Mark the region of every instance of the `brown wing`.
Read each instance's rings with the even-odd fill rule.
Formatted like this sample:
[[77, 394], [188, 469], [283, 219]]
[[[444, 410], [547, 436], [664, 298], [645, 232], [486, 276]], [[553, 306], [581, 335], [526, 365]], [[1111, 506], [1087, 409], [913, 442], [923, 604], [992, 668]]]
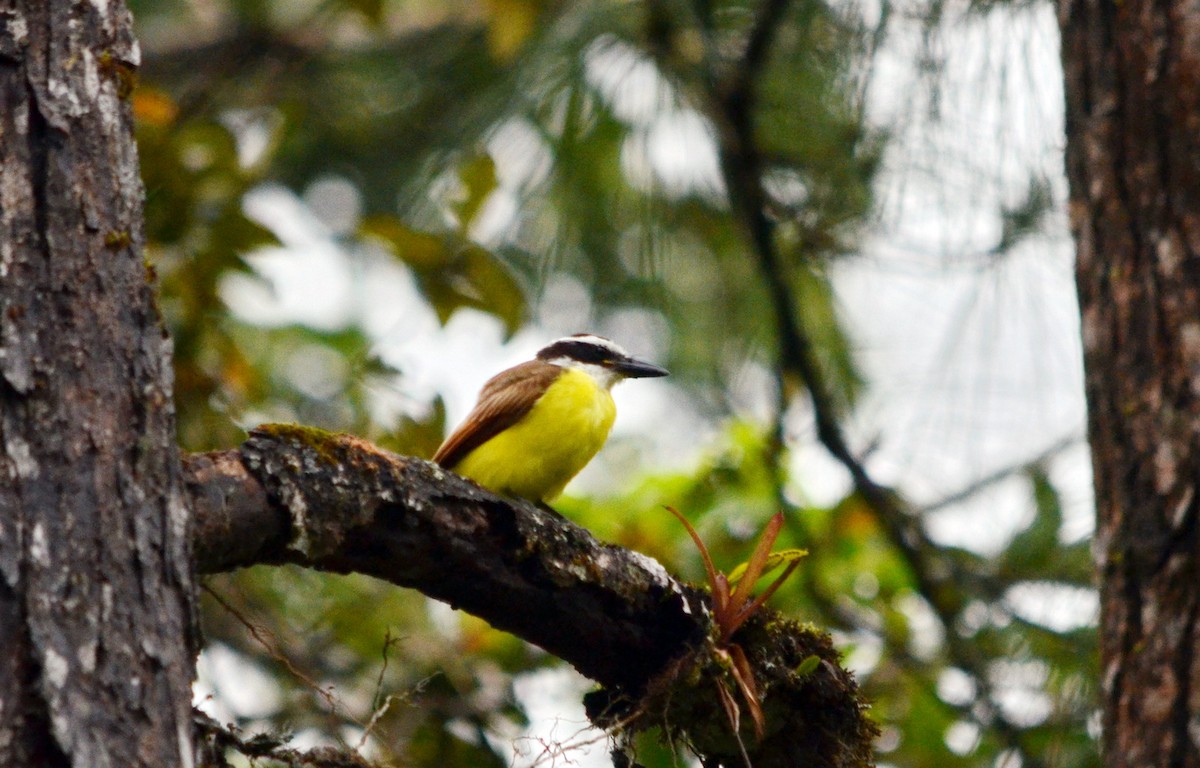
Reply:
[[445, 468], [452, 469], [472, 451], [500, 432], [516, 423], [527, 414], [540, 395], [563, 371], [562, 367], [534, 359], [503, 371], [485, 383], [476, 405], [467, 417], [444, 442], [432, 460]]

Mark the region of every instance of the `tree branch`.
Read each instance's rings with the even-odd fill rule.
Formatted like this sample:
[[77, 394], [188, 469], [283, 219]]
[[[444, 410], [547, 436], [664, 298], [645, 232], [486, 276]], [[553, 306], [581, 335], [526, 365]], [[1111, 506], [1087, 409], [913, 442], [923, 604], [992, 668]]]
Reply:
[[[594, 721], [636, 731], [655, 724], [718, 764], [737, 754], [715, 689], [729, 674], [714, 651], [707, 594], [672, 578], [657, 562], [640, 554], [595, 540], [587, 531], [561, 517], [527, 503], [500, 498], [428, 462], [387, 453], [357, 438], [298, 427], [275, 425], [256, 429], [240, 449], [188, 457], [184, 472], [194, 515], [193, 542], [198, 573], [213, 573], [256, 564], [292, 563], [340, 573], [359, 572], [419, 591], [467, 611], [558, 656], [607, 689], [587, 702]], [[751, 660], [773, 730], [749, 751], [767, 764], [860, 765], [868, 763], [875, 726], [867, 720], [852, 676], [838, 665], [838, 654], [825, 634], [765, 611], [734, 637]], [[800, 675], [801, 664], [815, 655], [823, 664]]]
[[408, 587], [472, 613], [571, 662], [583, 674], [606, 685], [635, 691], [671, 660], [702, 641], [706, 631], [706, 599], [694, 589], [672, 579], [658, 563], [639, 554], [596, 541], [586, 530], [533, 505], [501, 499], [428, 462], [387, 453], [357, 438], [297, 427], [271, 426], [255, 430], [239, 450], [193, 456], [187, 462], [188, 486], [196, 514], [194, 548], [198, 572], [212, 573], [260, 563], [292, 563], [340, 573], [358, 572]]

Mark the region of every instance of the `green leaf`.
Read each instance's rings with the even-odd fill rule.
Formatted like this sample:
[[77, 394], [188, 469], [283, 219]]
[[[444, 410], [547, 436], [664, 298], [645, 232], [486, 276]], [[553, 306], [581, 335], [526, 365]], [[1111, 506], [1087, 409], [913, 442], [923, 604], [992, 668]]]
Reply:
[[497, 256], [481, 247], [472, 245], [467, 248], [463, 255], [463, 274], [473, 290], [476, 298], [475, 307], [498, 317], [504, 324], [507, 336], [511, 337], [520, 327], [526, 312], [526, 301], [521, 287], [514, 276]]
[[[219, 236], [222, 248], [227, 249], [240, 256], [261, 247], [280, 245], [279, 240], [275, 233], [250, 218], [246, 217], [239, 206], [230, 206], [222, 217], [213, 223], [213, 234]], [[235, 263], [229, 265], [231, 267], [246, 272], [245, 264], [239, 260]]]
[[1044, 219], [1054, 208], [1053, 194], [1048, 180], [1039, 176], [1030, 179], [1025, 197], [1015, 205], [1001, 210], [1001, 234], [999, 242], [993, 249], [993, 253], [1002, 254], [1038, 232]]
[[375, 215], [364, 219], [360, 227], [360, 235], [377, 241], [414, 270], [419, 287], [443, 325], [461, 307], [470, 307], [494, 315], [503, 322], [508, 337], [516, 332], [525, 318], [526, 304], [523, 290], [513, 274], [498, 256], [484, 248], [457, 235], [440, 235], [413, 229], [393, 215]]
[[373, 25], [377, 25], [381, 23], [383, 19], [383, 0], [341, 0], [341, 2], [349, 8], [359, 13], [368, 21]]
[[406, 264], [416, 270], [433, 270], [443, 268], [451, 261], [451, 253], [445, 238], [409, 227], [394, 215], [372, 215], [364, 218], [359, 229], [360, 235], [379, 241], [394, 255]]
[[[763, 569], [759, 575], [759, 579], [777, 569], [808, 556], [808, 551], [800, 548], [790, 548], [772, 552], [767, 556]], [[729, 572], [728, 579], [731, 584], [735, 584], [741, 580], [748, 567], [748, 563], [741, 563]]]
[[488, 10], [488, 36], [489, 48], [494, 56], [501, 61], [508, 61], [514, 58], [529, 38], [535, 34], [538, 29], [538, 22], [543, 10], [543, 0], [488, 0], [483, 4]]
[[463, 186], [463, 196], [451, 206], [459, 223], [460, 232], [465, 235], [489, 196], [498, 186], [495, 163], [489, 155], [484, 154], [474, 158], [459, 167], [458, 176]]
[[1028, 469], [1026, 473], [1032, 487], [1035, 510], [1034, 519], [1026, 529], [1014, 537], [1004, 555], [1004, 563], [1016, 574], [1038, 569], [1041, 564], [1049, 560], [1060, 547], [1059, 534], [1063, 520], [1061, 500], [1043, 467], [1035, 466]]
[[819, 665], [821, 660], [817, 655], [810, 655], [803, 660], [795, 669], [796, 675], [802, 678], [806, 677], [813, 673]]
[[440, 445], [445, 434], [446, 409], [443, 399], [439, 396], [433, 400], [429, 415], [421, 419], [404, 416], [389, 434], [377, 441], [382, 446], [398, 453], [421, 457], [431, 457]]

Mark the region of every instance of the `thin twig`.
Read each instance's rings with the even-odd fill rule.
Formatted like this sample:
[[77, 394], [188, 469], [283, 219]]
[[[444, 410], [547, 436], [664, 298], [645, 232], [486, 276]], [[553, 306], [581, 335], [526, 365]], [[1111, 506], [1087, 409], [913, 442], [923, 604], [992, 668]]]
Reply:
[[280, 649], [271, 631], [252, 622], [207, 584], [201, 584], [201, 588], [225, 610], [247, 629], [252, 638], [261, 645], [272, 659], [282, 664], [292, 676], [304, 683], [325, 700], [331, 710], [337, 712], [338, 704], [331, 692], [321, 687], [317, 682], [294, 666]]
[[393, 702], [407, 700], [415, 694], [421, 694], [430, 681], [431, 681], [441, 673], [434, 673], [421, 680], [410, 690], [400, 694], [388, 694], [384, 699], [381, 705], [375, 708], [370, 719], [364, 728], [360, 740], [354, 748], [356, 752], [361, 752], [371, 732], [389, 709]]
[[1031, 467], [1044, 464], [1072, 448], [1083, 445], [1087, 439], [1082, 435], [1073, 433], [1059, 439], [1037, 455], [1019, 463], [1007, 466], [975, 480], [970, 484], [943, 497], [920, 507], [914, 510], [914, 514], [919, 516], [938, 511], [969, 500], [976, 495], [1018, 475]]

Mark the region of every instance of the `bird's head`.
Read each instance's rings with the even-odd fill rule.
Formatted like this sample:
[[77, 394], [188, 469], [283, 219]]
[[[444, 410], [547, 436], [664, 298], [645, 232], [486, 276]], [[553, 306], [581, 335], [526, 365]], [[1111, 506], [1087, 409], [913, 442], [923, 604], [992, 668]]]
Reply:
[[668, 371], [658, 366], [635, 358], [614, 342], [606, 338], [590, 334], [577, 334], [556, 340], [539, 351], [536, 357], [544, 362], [570, 368], [577, 368], [589, 374], [606, 388], [625, 378], [643, 378], [667, 376]]

